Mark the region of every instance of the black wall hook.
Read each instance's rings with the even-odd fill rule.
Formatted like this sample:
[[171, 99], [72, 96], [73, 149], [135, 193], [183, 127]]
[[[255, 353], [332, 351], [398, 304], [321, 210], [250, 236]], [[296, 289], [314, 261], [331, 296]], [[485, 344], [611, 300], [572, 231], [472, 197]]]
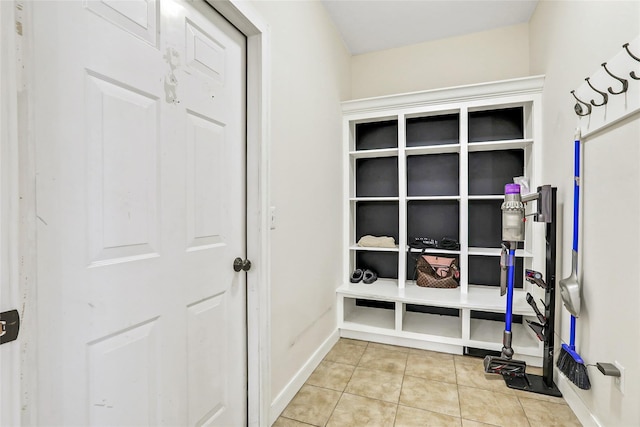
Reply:
[[[575, 89], [570, 92], [578, 102], [574, 105], [574, 110], [578, 116], [586, 116], [590, 115], [592, 110], [592, 106], [590, 104], [583, 101], [578, 98], [575, 94]], [[584, 109], [582, 106], [583, 104], [586, 108], [586, 113], [583, 114]]]
[[603, 97], [603, 101], [597, 105], [593, 99], [590, 101], [592, 105], [597, 107], [605, 105], [608, 101], [608, 94], [597, 89], [590, 83], [590, 78], [588, 77], [589, 78], [585, 78], [585, 80], [589, 86]]
[[628, 80], [619, 77], [611, 73], [607, 67], [607, 63], [605, 62], [601, 64], [604, 69], [607, 73], [610, 76], [619, 81], [622, 85], [622, 90], [618, 92], [613, 91], [612, 87], [608, 87], [608, 92], [613, 95], [616, 95], [621, 94], [627, 91], [629, 83]]
[[[625, 43], [623, 46], [629, 55], [635, 60], [639, 62], [640, 62], [640, 57], [635, 56], [630, 50], [628, 46], [629, 46], [629, 43]], [[635, 71], [631, 71], [630, 75], [633, 79], [638, 80], [640, 80], [640, 76], [636, 75]]]

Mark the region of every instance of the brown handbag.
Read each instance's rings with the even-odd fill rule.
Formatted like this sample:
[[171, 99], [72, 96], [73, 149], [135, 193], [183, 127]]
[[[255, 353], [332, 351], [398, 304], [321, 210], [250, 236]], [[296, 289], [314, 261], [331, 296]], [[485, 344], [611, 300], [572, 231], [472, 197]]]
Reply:
[[451, 258], [421, 254], [417, 260], [414, 278], [417, 285], [422, 287], [445, 288], [457, 288], [459, 285], [459, 270], [456, 258]]

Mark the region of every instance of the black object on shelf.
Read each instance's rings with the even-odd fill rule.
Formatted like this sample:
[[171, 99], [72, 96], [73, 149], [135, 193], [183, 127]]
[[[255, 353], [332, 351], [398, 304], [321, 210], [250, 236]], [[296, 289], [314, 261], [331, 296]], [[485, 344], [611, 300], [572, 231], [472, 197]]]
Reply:
[[[558, 397], [563, 396], [553, 381], [554, 347], [554, 331], [555, 315], [556, 263], [556, 204], [557, 188], [551, 187], [551, 216], [550, 221], [546, 223], [545, 242], [546, 240], [546, 283], [544, 307], [544, 316], [547, 322], [544, 334], [543, 371], [543, 375], [526, 374], [522, 377], [514, 377], [504, 376], [505, 383], [510, 388], [547, 395]], [[541, 187], [538, 187], [538, 192], [541, 193]]]

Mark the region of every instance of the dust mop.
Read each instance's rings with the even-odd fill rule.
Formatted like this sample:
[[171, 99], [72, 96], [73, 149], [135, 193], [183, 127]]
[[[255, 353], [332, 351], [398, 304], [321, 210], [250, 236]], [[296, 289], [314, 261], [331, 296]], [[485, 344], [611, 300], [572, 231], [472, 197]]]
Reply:
[[577, 386], [582, 389], [587, 390], [591, 387], [586, 366], [582, 358], [576, 351], [575, 347], [576, 325], [576, 318], [579, 316], [581, 303], [580, 296], [580, 286], [577, 277], [578, 242], [579, 222], [579, 197], [580, 175], [580, 130], [578, 129], [575, 134], [574, 151], [574, 169], [575, 173], [574, 182], [573, 240], [572, 257], [572, 269], [570, 277], [559, 281], [559, 285], [564, 305], [571, 314], [570, 333], [570, 345], [562, 344], [562, 348], [557, 362], [557, 366], [566, 377]]

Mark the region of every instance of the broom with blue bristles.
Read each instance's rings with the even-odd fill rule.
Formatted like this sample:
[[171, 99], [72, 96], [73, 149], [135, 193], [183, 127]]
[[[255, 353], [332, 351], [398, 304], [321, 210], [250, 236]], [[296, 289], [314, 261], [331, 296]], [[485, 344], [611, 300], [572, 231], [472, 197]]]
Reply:
[[563, 343], [560, 354], [557, 361], [557, 366], [566, 377], [577, 386], [582, 389], [587, 390], [591, 387], [586, 366], [582, 358], [576, 351], [575, 346], [576, 324], [576, 316], [579, 315], [580, 307], [580, 286], [577, 277], [578, 230], [579, 210], [580, 158], [580, 131], [576, 130], [574, 150], [575, 158], [574, 166], [575, 170], [574, 189], [573, 245], [572, 258], [572, 272], [570, 277], [562, 280], [559, 282], [561, 294], [564, 304], [567, 309], [571, 314], [570, 335], [570, 341], [569, 345]]

